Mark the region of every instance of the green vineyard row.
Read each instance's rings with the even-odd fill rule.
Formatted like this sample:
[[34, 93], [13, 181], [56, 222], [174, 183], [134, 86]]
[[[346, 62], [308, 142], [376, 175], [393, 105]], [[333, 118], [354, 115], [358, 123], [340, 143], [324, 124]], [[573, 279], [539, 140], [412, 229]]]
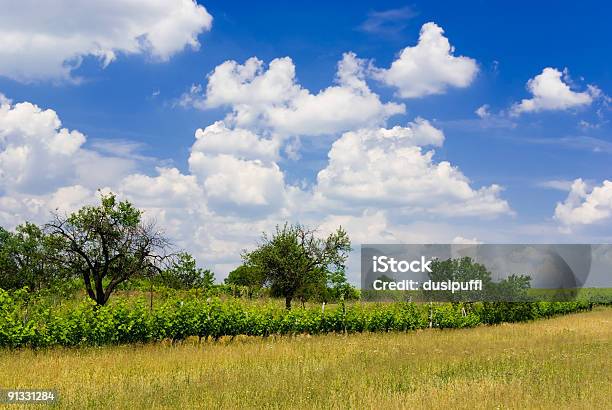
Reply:
[[26, 309], [15, 297], [0, 289], [0, 347], [27, 347], [38, 348], [52, 346], [96, 346], [112, 344], [141, 343], [165, 340], [177, 341], [192, 337], [219, 339], [220, 337], [241, 335], [256, 336], [335, 333], [406, 331], [430, 327], [441, 328], [458, 328], [505, 322], [526, 321], [590, 309], [593, 303], [585, 301], [561, 302], [447, 304], [420, 304], [407, 302], [343, 304], [326, 308], [297, 308], [287, 311], [276, 305], [250, 305], [237, 300], [222, 301], [217, 298], [181, 300], [171, 298], [150, 311], [144, 299], [129, 303], [124, 301], [103, 307], [96, 307], [87, 302], [65, 309]]

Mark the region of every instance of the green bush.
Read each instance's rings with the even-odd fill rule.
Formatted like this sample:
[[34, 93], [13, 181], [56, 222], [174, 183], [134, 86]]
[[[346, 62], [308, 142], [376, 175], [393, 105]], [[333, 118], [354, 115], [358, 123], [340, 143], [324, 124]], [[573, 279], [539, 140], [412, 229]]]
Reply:
[[101, 307], [88, 300], [74, 306], [69, 305], [53, 309], [48, 307], [32, 309], [22, 291], [10, 293], [0, 289], [0, 347], [15, 348], [19, 347], [74, 346], [95, 346], [168, 340], [175, 342], [194, 336], [202, 339], [241, 335], [257, 336], [305, 334], [406, 331], [432, 326], [440, 329], [472, 327], [477, 325], [532, 320], [589, 309], [593, 305], [588, 301], [515, 303], [437, 303], [421, 304], [408, 302], [351, 304], [330, 307], [286, 310], [277, 304], [258, 305], [246, 304], [234, 299], [223, 301], [215, 297], [204, 299], [200, 297], [170, 297], [150, 311], [143, 297], [130, 302], [122, 301]]

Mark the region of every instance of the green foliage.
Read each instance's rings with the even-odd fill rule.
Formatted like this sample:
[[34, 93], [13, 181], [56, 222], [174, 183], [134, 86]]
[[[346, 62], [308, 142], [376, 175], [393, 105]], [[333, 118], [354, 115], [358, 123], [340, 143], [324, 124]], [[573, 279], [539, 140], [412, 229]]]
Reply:
[[408, 331], [432, 326], [438, 328], [461, 328], [479, 325], [530, 320], [589, 309], [592, 304], [585, 300], [571, 302], [497, 303], [416, 304], [407, 302], [330, 305], [326, 308], [283, 309], [277, 304], [247, 304], [231, 299], [223, 302], [217, 297], [204, 299], [200, 297], [169, 298], [150, 311], [147, 307], [146, 300], [142, 298], [99, 306], [89, 299], [75, 306], [53, 308], [30, 303], [28, 292], [20, 291], [10, 293], [0, 289], [0, 347], [14, 348], [27, 346], [36, 348], [56, 345], [67, 346], [93, 346], [130, 343], [143, 343], [168, 339], [174, 342], [190, 337], [218, 339], [224, 336], [248, 335], [255, 336], [334, 333]]
[[175, 289], [189, 289], [200, 288], [207, 289], [212, 287], [214, 283], [214, 274], [209, 270], [205, 270], [201, 268], [197, 268], [195, 259], [189, 254], [184, 252], [178, 254], [176, 261], [166, 270], [162, 271], [158, 278], [158, 282], [163, 285]]
[[286, 224], [281, 227], [277, 226], [275, 233], [271, 236], [264, 234], [260, 246], [255, 250], [243, 255], [244, 263], [264, 273], [264, 280], [270, 287], [273, 294], [283, 296], [286, 302], [286, 308], [290, 310], [292, 299], [297, 296], [304, 299], [325, 289], [327, 281], [327, 273], [334, 270], [343, 269], [350, 250], [350, 241], [346, 232], [341, 228], [324, 239], [315, 237], [315, 232], [298, 224], [292, 225]]
[[443, 260], [434, 260], [431, 265], [432, 272], [428, 274], [431, 280], [443, 282], [448, 280], [462, 282], [466, 282], [472, 280], [481, 280], [483, 289], [481, 292], [474, 291], [469, 293], [463, 292], [452, 293], [451, 291], [424, 291], [425, 295], [431, 300], [440, 300], [457, 302], [473, 300], [483, 300], [485, 296], [490, 290], [492, 285], [491, 274], [484, 265], [473, 262], [471, 258], [467, 257]]
[[489, 300], [504, 301], [529, 301], [529, 296], [530, 282], [531, 278], [526, 275], [519, 275], [513, 274], [505, 279], [497, 283], [492, 284], [491, 294]]
[[265, 276], [263, 271], [254, 265], [243, 264], [229, 273], [228, 277], [223, 281], [228, 285], [232, 285], [246, 288], [248, 297], [251, 298], [258, 290], [262, 288], [265, 280]]
[[16, 227], [14, 232], [10, 232], [0, 227], [0, 288], [9, 289], [18, 289], [26, 287], [32, 292], [50, 286], [57, 281], [63, 278], [63, 272], [58, 265], [52, 262], [52, 258], [55, 252], [57, 245], [53, 238], [45, 234], [37, 225], [27, 222]]
[[118, 202], [114, 194], [101, 195], [101, 204], [97, 206], [85, 206], [67, 217], [56, 215], [53, 221], [46, 225], [46, 231], [60, 245], [54, 261], [66, 270], [82, 277], [88, 296], [100, 306], [105, 304], [117, 286], [135, 276], [147, 276], [159, 271], [161, 263], [168, 258], [164, 253], [168, 246], [168, 242], [152, 223], [142, 223], [142, 212], [127, 201]]
[[327, 272], [327, 281], [325, 287], [321, 286], [315, 290], [317, 291], [308, 299], [324, 302], [333, 302], [359, 300], [360, 298], [360, 291], [350, 284], [347, 280], [344, 267], [343, 266], [333, 271]]
[[447, 281], [468, 282], [472, 280], [478, 280], [482, 281], [482, 291], [459, 292], [453, 293], [450, 291], [423, 291], [427, 300], [440, 301], [463, 302], [468, 302], [477, 300], [500, 301], [527, 301], [531, 278], [526, 275], [518, 275], [514, 274], [503, 280], [497, 283], [493, 282], [491, 278], [491, 274], [484, 265], [475, 262], [470, 257], [442, 260], [434, 260], [431, 265], [432, 272], [428, 274], [431, 280], [440, 282]]

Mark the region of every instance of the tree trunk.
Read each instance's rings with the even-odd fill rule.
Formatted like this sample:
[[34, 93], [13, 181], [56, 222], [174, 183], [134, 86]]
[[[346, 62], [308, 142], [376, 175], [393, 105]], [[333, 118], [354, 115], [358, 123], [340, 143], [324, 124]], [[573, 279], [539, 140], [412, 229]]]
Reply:
[[96, 294], [96, 301], [97, 305], [102, 306], [104, 306], [107, 300], [103, 292], [100, 294]]
[[97, 299], [95, 294], [91, 285], [91, 277], [89, 273], [85, 271], [82, 275], [86, 290], [89, 297], [93, 300], [97, 302]]
[[100, 274], [94, 276], [95, 291], [96, 297], [96, 303], [101, 306], [102, 306], [106, 303], [105, 290], [104, 292], [102, 277], [101, 279]]
[[288, 311], [289, 309], [290, 311], [291, 307], [292, 296], [286, 296], [285, 299], [285, 306]]

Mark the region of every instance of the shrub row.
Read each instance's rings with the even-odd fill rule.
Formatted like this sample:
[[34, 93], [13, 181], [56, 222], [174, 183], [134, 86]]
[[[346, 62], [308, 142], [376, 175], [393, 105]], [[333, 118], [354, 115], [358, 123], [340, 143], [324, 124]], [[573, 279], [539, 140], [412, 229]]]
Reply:
[[111, 344], [142, 343], [167, 339], [177, 341], [191, 336], [216, 339], [225, 336], [248, 335], [254, 336], [308, 334], [316, 334], [338, 332], [371, 332], [404, 331], [428, 327], [447, 328], [471, 327], [476, 325], [529, 320], [573, 312], [590, 308], [590, 303], [584, 302], [489, 303], [483, 304], [419, 304], [404, 302], [381, 304], [374, 303], [343, 305], [325, 309], [309, 309], [297, 308], [287, 311], [275, 305], [247, 305], [235, 300], [222, 301], [217, 298], [180, 300], [176, 299], [169, 300], [150, 311], [143, 299], [130, 304], [124, 301], [98, 308], [86, 300], [75, 308], [53, 311], [49, 308], [40, 309], [30, 312], [17, 299], [0, 289], [0, 347], [42, 347], [58, 345], [65, 346], [95, 346]]

